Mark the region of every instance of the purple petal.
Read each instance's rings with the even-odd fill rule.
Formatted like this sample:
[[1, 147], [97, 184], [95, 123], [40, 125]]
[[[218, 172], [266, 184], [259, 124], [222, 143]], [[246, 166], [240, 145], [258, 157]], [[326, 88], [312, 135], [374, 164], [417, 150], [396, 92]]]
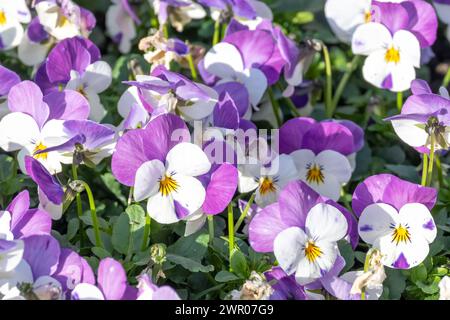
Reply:
[[209, 73], [205, 68], [204, 63], [204, 59], [201, 59], [198, 64], [197, 67], [200, 75], [206, 85], [212, 85], [218, 81], [218, 78], [212, 74]]
[[0, 65], [0, 97], [5, 96], [9, 93], [10, 89], [19, 83], [20, 83], [20, 77], [14, 72]]
[[304, 287], [303, 287], [296, 282], [294, 275], [289, 276], [279, 267], [274, 267], [270, 270], [265, 272], [264, 274], [268, 282], [275, 280], [278, 281], [272, 285], [274, 292], [270, 298], [272, 300], [291, 300], [289, 299], [298, 300], [307, 300]]
[[87, 283], [95, 285], [96, 281], [94, 273], [92, 269], [86, 260], [82, 257], [81, 258], [81, 263], [83, 267], [83, 271], [82, 276], [81, 283]]
[[25, 159], [25, 164], [26, 170], [35, 183], [39, 186], [40, 190], [44, 193], [51, 202], [55, 204], [62, 204], [64, 196], [64, 192], [61, 186], [58, 182], [46, 169], [39, 161], [27, 155]]
[[407, 260], [403, 253], [400, 253], [400, 254], [397, 259], [396, 259], [392, 265], [392, 267], [400, 269], [408, 269], [410, 265]]
[[282, 219], [278, 203], [274, 203], [261, 210], [251, 221], [249, 227], [249, 243], [254, 250], [258, 252], [273, 252], [273, 243], [278, 233], [291, 226]]
[[436, 13], [434, 8], [431, 4], [424, 1], [404, 1], [400, 4], [405, 8], [409, 15], [409, 29], [418, 39], [422, 48], [432, 46], [435, 42], [437, 37], [438, 21]]
[[84, 31], [89, 32], [90, 32], [95, 28], [96, 24], [96, 19], [94, 14], [90, 11], [82, 7], [80, 7], [80, 17], [81, 27]]
[[234, 102], [228, 94], [229, 93], [224, 93], [221, 97], [219, 101], [216, 105], [213, 112], [213, 118], [214, 126], [216, 127], [236, 130], [239, 126], [239, 113], [237, 108]]
[[152, 297], [153, 300], [181, 300], [181, 299], [174, 289], [168, 286], [163, 286], [155, 290]]
[[49, 34], [45, 31], [44, 27], [40, 23], [39, 19], [36, 15], [36, 17], [32, 19], [32, 20], [28, 26], [27, 31], [28, 38], [33, 42], [36, 43], [40, 43], [47, 40], [49, 38]]
[[43, 100], [43, 95], [39, 87], [34, 83], [34, 82], [26, 80], [12, 87], [8, 95], [8, 105], [9, 109], [13, 112], [19, 112], [26, 113], [32, 117], [41, 128], [47, 120], [50, 112], [49, 107]]
[[305, 117], [298, 117], [290, 120], [283, 124], [283, 125], [280, 129], [280, 153], [289, 154], [293, 152], [302, 148], [304, 134], [317, 122], [314, 119]]
[[61, 283], [63, 290], [73, 289], [76, 285], [82, 282], [83, 269], [84, 267], [82, 263], [81, 258], [77, 253], [72, 250], [63, 248], [59, 257], [59, 261], [58, 266], [53, 276], [53, 277]]
[[128, 1], [129, 0], [121, 0], [121, 3], [122, 7], [133, 20], [137, 25], [141, 24], [141, 22], [139, 18], [136, 14], [133, 9], [130, 5]]
[[344, 155], [349, 155], [355, 150], [352, 133], [348, 128], [341, 124], [332, 122], [321, 122], [313, 125], [304, 135], [301, 148], [310, 150], [317, 154], [325, 150], [332, 150], [340, 153]]
[[430, 87], [426, 81], [419, 79], [415, 79], [417, 80], [413, 80], [411, 84], [411, 90], [414, 95], [425, 94], [431, 94], [433, 93]]
[[406, 203], [421, 203], [427, 207], [430, 211], [434, 206], [436, 202], [437, 192], [435, 189], [418, 185], [408, 182], [389, 174], [379, 174], [366, 179], [356, 187], [353, 195], [352, 204], [353, 209], [356, 215], [359, 217], [364, 209], [369, 205], [375, 203], [386, 203], [391, 205], [399, 211]]
[[107, 300], [121, 300], [127, 288], [127, 279], [125, 271], [121, 264], [115, 260], [111, 258], [106, 258], [101, 260], [98, 268], [98, 273], [97, 280], [98, 286], [104, 295]]
[[13, 217], [11, 223], [11, 229], [16, 239], [21, 238], [27, 237], [33, 235], [50, 234], [52, 226], [52, 220], [50, 215], [45, 211], [38, 209], [31, 209], [26, 211], [19, 217]]
[[375, 13], [373, 17], [375, 21], [383, 24], [389, 29], [392, 34], [399, 30], [408, 30], [409, 22], [409, 15], [407, 9], [399, 3], [384, 2], [372, 1], [372, 9]]
[[90, 108], [88, 100], [81, 94], [75, 91], [71, 90], [66, 90], [62, 91], [54, 91], [44, 96], [44, 101], [49, 105], [50, 111], [49, 119], [72, 120], [78, 119], [79, 120], [83, 120], [88, 118], [90, 112]]
[[249, 93], [246, 87], [242, 84], [238, 82], [228, 82], [216, 85], [214, 88], [217, 92], [220, 97], [224, 93], [228, 93], [231, 98], [234, 102], [236, 106], [239, 111], [239, 116], [242, 117], [246, 114], [250, 105]]
[[118, 142], [116, 146], [116, 150], [112, 158], [112, 171], [117, 180], [123, 184], [129, 186], [134, 185], [136, 171], [144, 162], [156, 159], [164, 162], [168, 151], [174, 146], [180, 142], [190, 142], [190, 134], [184, 121], [176, 115], [170, 114], [165, 114], [157, 117], [148, 123], [147, 127], [144, 129], [131, 130], [124, 134]]
[[89, 150], [93, 150], [111, 142], [114, 140], [115, 134], [114, 130], [104, 125], [88, 120], [68, 120], [64, 122], [64, 128], [69, 137], [74, 137], [79, 135], [83, 136], [85, 140], [83, 143], [84, 147]]
[[343, 125], [351, 131], [353, 138], [353, 143], [354, 149], [352, 153], [360, 151], [363, 148], [364, 144], [364, 131], [360, 126], [349, 120], [331, 120]]
[[335, 297], [341, 300], [350, 300], [350, 292], [352, 284], [338, 277], [339, 273], [341, 272], [345, 265], [345, 260], [340, 256], [338, 256], [334, 265], [328, 273], [322, 277], [320, 281], [324, 288], [329, 293]]
[[221, 165], [212, 173], [210, 182], [206, 189], [206, 197], [202, 207], [203, 211], [207, 214], [219, 214], [225, 209], [232, 199], [236, 191], [238, 182], [238, 171], [233, 165], [225, 163]]
[[60, 252], [60, 247], [58, 241], [50, 235], [33, 235], [23, 239], [25, 246], [23, 257], [30, 266], [35, 280], [41, 276], [47, 276], [51, 275], [56, 271], [59, 260]]

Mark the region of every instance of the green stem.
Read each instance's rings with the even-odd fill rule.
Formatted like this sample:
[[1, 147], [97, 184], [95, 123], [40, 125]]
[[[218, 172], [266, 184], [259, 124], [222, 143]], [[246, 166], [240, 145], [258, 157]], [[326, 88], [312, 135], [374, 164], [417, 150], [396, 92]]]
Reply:
[[213, 244], [214, 236], [214, 226], [213, 215], [208, 215], [207, 220], [208, 218], [208, 222], [209, 238], [209, 244], [211, 245]]
[[192, 79], [195, 81], [197, 81], [198, 78], [196, 69], [193, 60], [192, 55], [193, 54], [189, 53], [186, 58], [188, 58], [187, 59], [191, 73]]
[[220, 42], [220, 36], [221, 31], [220, 24], [220, 19], [217, 19], [215, 22], [214, 27], [214, 31], [213, 40], [212, 44], [213, 46]]
[[440, 158], [436, 153], [435, 157], [436, 167], [438, 171], [438, 175], [439, 187], [442, 188], [444, 187], [443, 171], [441, 162]]
[[450, 66], [443, 80], [442, 85], [445, 88], [447, 88], [450, 83]]
[[435, 136], [433, 132], [431, 135], [431, 141], [430, 154], [428, 166], [427, 181], [427, 186], [430, 186], [432, 181], [433, 168], [434, 164], [434, 160], [435, 144]]
[[403, 105], [403, 92], [398, 92], [397, 95], [397, 108], [399, 112], [401, 112]]
[[145, 220], [144, 232], [143, 237], [141, 248], [141, 251], [144, 251], [147, 247], [151, 229], [151, 218], [149, 214], [147, 214]]
[[221, 27], [221, 35], [220, 40], [222, 40], [225, 36], [227, 32], [228, 25], [227, 23], [223, 23]]
[[[293, 116], [295, 117], [299, 117], [301, 116], [297, 108], [290, 97], [283, 97], [287, 105], [291, 111]], [[282, 92], [284, 91], [279, 81], [277, 84], [277, 88]]]
[[325, 66], [326, 79], [325, 90], [325, 105], [326, 115], [328, 118], [332, 118], [334, 112], [333, 108], [332, 93], [332, 73], [331, 62], [329, 52], [327, 46], [324, 44], [322, 44], [322, 48]]
[[254, 201], [256, 194], [257, 193], [253, 193], [250, 198], [246, 205], [237, 222], [234, 227], [234, 230], [237, 231], [241, 225], [244, 220], [247, 216], [249, 210]]
[[361, 56], [357, 55], [355, 55], [339, 83], [334, 95], [332, 105], [332, 114], [336, 110], [337, 106], [345, 88], [353, 73], [357, 68], [361, 60]]
[[162, 25], [162, 29], [164, 37], [167, 39], [169, 38], [169, 34], [168, 27], [167, 23], [166, 23]]
[[95, 239], [95, 246], [103, 248], [103, 243], [102, 243], [100, 231], [98, 219], [96, 211], [95, 201], [93, 195], [92, 191], [88, 184], [86, 182], [82, 181], [81, 182], [83, 185], [88, 196], [89, 205], [94, 229]]
[[233, 208], [231, 202], [228, 206], [228, 233], [229, 239], [228, 237], [229, 245], [229, 255], [230, 267], [230, 271], [232, 271], [231, 268], [231, 260], [234, 248], [234, 223]]
[[[373, 249], [369, 249], [366, 255], [364, 266], [364, 273], [369, 271], [370, 262], [373, 251]], [[361, 296], [361, 300], [366, 300], [365, 287], [362, 288]]]
[[428, 165], [428, 155], [424, 153], [423, 156], [423, 162], [422, 175], [421, 184], [422, 186], [426, 186], [427, 175]]
[[134, 187], [132, 187], [134, 186], [130, 187], [130, 189], [127, 202], [127, 206], [130, 206], [132, 203], [133, 199]]
[[281, 126], [282, 122], [280, 116], [280, 108], [279, 104], [274, 95], [272, 88], [268, 87], [268, 92], [271, 103], [276, 120], [278, 129]]
[[[77, 193], [76, 196], [76, 201], [77, 215], [80, 221], [80, 229], [79, 227], [80, 233], [80, 247], [83, 247], [84, 243], [84, 234], [83, 232], [84, 228], [84, 224], [82, 219], [83, 213], [81, 197], [79, 193]], [[72, 175], [74, 180], [78, 180], [77, 164], [72, 164]]]

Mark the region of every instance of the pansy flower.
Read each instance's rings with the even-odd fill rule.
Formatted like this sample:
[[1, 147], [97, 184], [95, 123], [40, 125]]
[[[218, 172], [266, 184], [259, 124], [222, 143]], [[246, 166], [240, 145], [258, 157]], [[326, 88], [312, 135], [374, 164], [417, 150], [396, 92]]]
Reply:
[[400, 115], [393, 116], [386, 119], [391, 122], [396, 133], [404, 142], [413, 147], [417, 148], [418, 151], [428, 153], [431, 148], [432, 141], [434, 141], [434, 150], [445, 150], [449, 148], [450, 140], [449, 132], [450, 118], [450, 98], [445, 88], [441, 88], [441, 95], [434, 94], [428, 84], [422, 80], [416, 80], [412, 83], [411, 88], [413, 95], [407, 99], [402, 108]]
[[294, 160], [298, 173], [299, 178], [320, 194], [336, 201], [339, 199], [340, 195], [341, 186], [349, 181], [352, 173], [355, 154], [363, 147], [363, 132], [358, 126], [349, 121], [342, 122], [332, 121], [315, 122], [315, 120], [310, 118], [296, 118], [286, 122], [280, 129], [280, 153], [289, 154]]
[[20, 77], [16, 73], [9, 69], [0, 65], [0, 119], [9, 112], [7, 101], [7, 96], [12, 87], [13, 87], [21, 81]]
[[71, 300], [136, 300], [137, 290], [129, 285], [128, 286], [126, 273], [122, 265], [117, 261], [111, 258], [105, 258], [100, 261], [98, 268], [97, 279], [96, 283], [86, 282], [81, 282], [76, 285], [71, 293]]
[[58, 90], [61, 85], [67, 89], [76, 91], [83, 95], [89, 101], [90, 107], [90, 111], [89, 118], [95, 121], [99, 121], [105, 116], [106, 112], [100, 100], [99, 94], [107, 89], [111, 83], [112, 79], [112, 74], [111, 67], [105, 62], [100, 60], [100, 53], [98, 48], [90, 41], [79, 37], [66, 39], [58, 43], [49, 54], [45, 63], [40, 67], [36, 76], [36, 81], [43, 90], [45, 92]]
[[152, 283], [149, 276], [147, 274], [143, 274], [138, 277], [138, 283], [137, 287], [138, 289], [137, 300], [181, 300], [179, 296], [174, 289], [169, 286], [163, 286], [159, 287]]
[[[18, 160], [21, 170], [25, 173], [24, 162], [25, 155], [33, 155], [38, 151], [64, 142], [63, 135], [63, 120], [70, 119], [85, 119], [89, 113], [89, 105], [86, 99], [78, 93], [70, 90], [58, 91], [52, 92], [44, 96], [38, 86], [30, 81], [24, 81], [12, 87], [8, 95], [8, 107], [12, 113], [5, 116], [0, 122], [0, 147], [7, 152], [18, 151]], [[47, 154], [43, 153], [35, 156], [51, 173], [61, 172], [61, 160], [58, 153]]]
[[433, 2], [439, 17], [443, 22], [449, 25], [447, 28], [447, 37], [450, 42], [450, 1], [448, 0], [434, 0]]
[[160, 26], [170, 22], [171, 25], [179, 32], [183, 32], [184, 26], [191, 22], [192, 19], [202, 19], [206, 17], [206, 13], [203, 7], [194, 1], [190, 0], [148, 0], [153, 7], [158, 16], [158, 19]]
[[18, 48], [18, 56], [21, 62], [28, 66], [36, 66], [44, 61], [50, 49], [54, 43], [53, 38], [45, 29], [43, 25], [39, 21], [39, 17], [35, 16], [31, 21], [26, 30], [23, 38]]
[[280, 57], [277, 48], [277, 44], [271, 32], [264, 30], [243, 30], [227, 35], [223, 40], [208, 51], [202, 63], [203, 67], [206, 72], [219, 78], [221, 83], [226, 82], [235, 81], [243, 83], [249, 91], [251, 104], [256, 107], [260, 101], [268, 86], [276, 82], [285, 63]]
[[379, 23], [367, 23], [357, 28], [353, 36], [352, 49], [354, 54], [368, 56], [365, 61], [363, 68], [363, 75], [366, 81], [379, 88], [387, 89], [394, 92], [401, 92], [409, 89], [412, 81], [416, 76], [415, 68], [420, 68], [420, 58], [421, 54], [419, 41], [414, 34], [409, 31], [404, 30], [400, 30], [392, 34], [387, 27]]
[[126, 132], [118, 142], [112, 160], [112, 171], [116, 178], [122, 183], [129, 186], [134, 186], [134, 199], [139, 202], [147, 198], [147, 210], [150, 216], [160, 223], [174, 223], [196, 212], [203, 204], [206, 194], [203, 186], [197, 177], [208, 172], [211, 166], [207, 157], [199, 146], [189, 143], [190, 135], [184, 122], [177, 116], [170, 114], [165, 114], [157, 117], [149, 123], [145, 129], [139, 129]]
[[17, 0], [13, 1], [3, 0], [0, 3], [0, 51], [8, 50], [15, 47], [19, 45], [21, 41], [24, 34], [22, 23], [29, 23], [31, 19], [31, 15], [25, 0]]
[[255, 216], [249, 226], [249, 243], [256, 252], [274, 252], [280, 267], [289, 275], [295, 274], [296, 281], [302, 285], [309, 284], [322, 277], [333, 268], [339, 253], [336, 242], [349, 235], [353, 246], [357, 245], [358, 239], [354, 218], [348, 211], [333, 201], [322, 197], [302, 182], [295, 181], [290, 183], [280, 192], [279, 201], [268, 206]]
[[131, 42], [136, 36], [136, 28], [135, 24], [139, 25], [141, 22], [131, 6], [130, 5], [128, 0], [112, 0], [113, 4], [110, 5], [106, 13], [106, 28], [113, 41], [118, 44], [119, 51], [122, 53], [128, 53], [131, 48]]
[[387, 267], [402, 269], [408, 269], [418, 265], [427, 257], [429, 250], [429, 244], [436, 238], [437, 230], [433, 218], [430, 212], [436, 202], [437, 191], [432, 188], [425, 187], [408, 182], [388, 174], [380, 174], [368, 178], [358, 185], [353, 195], [352, 207], [359, 218], [358, 230], [361, 237], [365, 242], [380, 250], [383, 256], [381, 261]]

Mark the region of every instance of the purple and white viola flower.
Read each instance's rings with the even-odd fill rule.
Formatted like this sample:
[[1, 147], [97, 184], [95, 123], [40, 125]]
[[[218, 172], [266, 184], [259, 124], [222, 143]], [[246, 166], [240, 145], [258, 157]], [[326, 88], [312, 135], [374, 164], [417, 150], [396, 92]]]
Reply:
[[[32, 155], [36, 152], [62, 143], [64, 143], [63, 120], [70, 119], [85, 119], [89, 113], [89, 105], [86, 99], [78, 93], [70, 90], [58, 91], [52, 92], [44, 96], [38, 86], [30, 81], [24, 81], [11, 88], [8, 97], [8, 107], [12, 113], [5, 116], [0, 122], [0, 147], [7, 152], [15, 151], [19, 151], [17, 158], [22, 172], [26, 172], [24, 165], [24, 159], [26, 155]], [[35, 156], [52, 174], [56, 173], [61, 171], [61, 158], [59, 153], [47, 154], [43, 153]], [[27, 127], [27, 131], [22, 129]]]
[[429, 250], [429, 245], [436, 237], [437, 229], [430, 211], [436, 203], [437, 191], [432, 188], [425, 187], [408, 182], [388, 174], [380, 174], [368, 178], [358, 185], [353, 195], [352, 206], [356, 215], [359, 216], [358, 230], [361, 237], [365, 242], [380, 250], [383, 256], [381, 262], [386, 266], [399, 269], [408, 269], [418, 265], [427, 257]]
[[37, 160], [29, 156], [25, 156], [25, 164], [26, 172], [38, 186], [39, 208], [48, 212], [53, 220], [59, 220], [62, 216], [63, 212], [64, 190], [63, 188], [54, 176], [50, 174], [44, 166]]
[[206, 194], [204, 187], [197, 177], [209, 172], [211, 165], [207, 157], [199, 146], [189, 143], [190, 135], [184, 122], [177, 116], [170, 114], [165, 114], [157, 117], [149, 123], [145, 129], [132, 130], [124, 134], [118, 142], [112, 160], [112, 171], [116, 178], [122, 183], [129, 186], [134, 186], [134, 200], [139, 201], [147, 199], [147, 211], [151, 217], [160, 223], [168, 224], [176, 222], [196, 212], [203, 204]]
[[[188, 121], [205, 119], [212, 113], [218, 99], [218, 95], [215, 90], [202, 84], [193, 82], [182, 75], [166, 70], [164, 66], [159, 66], [152, 72], [151, 76], [138, 76], [136, 81], [129, 81], [124, 83], [138, 87], [138, 97], [135, 96], [136, 91], [130, 93], [138, 106], [141, 105], [150, 113], [154, 116], [163, 113], [179, 113], [182, 117]], [[122, 105], [120, 114], [128, 114], [130, 109], [126, 110], [126, 106]]]
[[22, 23], [29, 23], [31, 19], [31, 14], [25, 0], [21, 0], [13, 1], [2, 0], [0, 3], [0, 51], [8, 50], [15, 47], [19, 45], [22, 40], [24, 33]]
[[0, 65], [0, 120], [4, 116], [10, 112], [8, 108], [8, 102], [7, 100], [8, 94], [12, 87], [13, 87], [21, 81], [20, 77], [16, 73], [9, 69]]
[[31, 21], [27, 28], [20, 44], [18, 48], [18, 56], [21, 62], [28, 66], [34, 66], [38, 65], [44, 61], [46, 57], [52, 46], [56, 40], [45, 30], [43, 25], [41, 25], [39, 21], [39, 17], [35, 16]]
[[439, 17], [442, 21], [448, 25], [447, 30], [447, 38], [450, 42], [450, 1], [448, 0], [434, 0], [433, 3]]
[[360, 26], [354, 33], [352, 41], [352, 49], [355, 54], [368, 56], [365, 61], [363, 68], [363, 75], [366, 81], [379, 88], [386, 89], [395, 92], [401, 92], [410, 88], [412, 82], [416, 77], [416, 73], [415, 68], [420, 68], [420, 58], [421, 54], [419, 41], [414, 34], [409, 31], [403, 30], [399, 30], [392, 35], [388, 28], [381, 24], [372, 22]]
[[[208, 216], [221, 214], [232, 200], [238, 185], [238, 171], [235, 166], [235, 155], [231, 147], [224, 142], [220, 141], [212, 141], [214, 142], [204, 144], [203, 149], [209, 160], [212, 165], [209, 172], [198, 177], [205, 189], [205, 199], [200, 209], [191, 215], [185, 218], [186, 222], [185, 236], [189, 236], [202, 228], [205, 223]], [[227, 161], [227, 152], [233, 155], [231, 161]], [[224, 151], [222, 156], [217, 155], [220, 150]]]
[[138, 277], [138, 283], [137, 287], [138, 291], [137, 298], [136, 300], [181, 300], [181, 299], [174, 289], [169, 286], [163, 286], [159, 287], [152, 283], [149, 276], [147, 274], [143, 274]]
[[141, 22], [140, 20], [127, 0], [112, 0], [113, 4], [110, 5], [106, 13], [106, 28], [113, 41], [118, 44], [118, 48], [121, 53], [128, 53], [131, 49], [131, 42], [136, 36], [136, 28], [135, 24], [139, 25]]
[[61, 249], [57, 240], [49, 235], [32, 235], [23, 239], [24, 247], [23, 258], [14, 270], [9, 273], [7, 277], [1, 278], [1, 288], [6, 291], [4, 299], [18, 299], [23, 300], [28, 299], [51, 300], [56, 300], [63, 299], [65, 291], [71, 289], [78, 283], [82, 281], [93, 282], [93, 273], [86, 261], [71, 250], [67, 249]]
[[183, 32], [184, 26], [191, 22], [192, 19], [197, 20], [202, 19], [206, 17], [206, 12], [203, 7], [194, 1], [190, 0], [148, 0], [151, 6], [153, 6], [154, 10], [158, 15], [158, 19], [160, 26], [170, 22], [171, 25], [179, 32]]
[[110, 66], [105, 62], [100, 60], [100, 51], [93, 43], [86, 39], [76, 37], [61, 41], [53, 48], [44, 64], [40, 67], [36, 76], [36, 81], [43, 90], [45, 92], [57, 90], [61, 86], [76, 91], [83, 95], [89, 101], [90, 109], [89, 119], [99, 121], [105, 116], [106, 112], [100, 100], [99, 94], [107, 89], [112, 81], [112, 71]]
[[275, 155], [269, 159], [257, 159], [250, 156], [243, 161], [240, 161], [238, 166], [239, 174], [239, 181], [238, 188], [240, 193], [247, 193], [255, 191], [255, 202], [261, 207], [265, 207], [277, 201], [279, 193], [287, 183], [297, 178], [298, 174], [294, 160], [290, 155], [283, 154], [279, 155]]
[[391, 122], [396, 133], [402, 141], [415, 148], [420, 152], [430, 153], [429, 152], [434, 141], [434, 150], [445, 150], [449, 148], [450, 144], [450, 96], [445, 88], [441, 88], [440, 95], [434, 94], [428, 84], [422, 80], [416, 80], [412, 82], [411, 88], [413, 95], [408, 98], [402, 107], [401, 114], [385, 119]]
[[256, 252], [273, 252], [281, 268], [289, 275], [295, 274], [296, 281], [302, 285], [309, 284], [322, 277], [333, 268], [339, 253], [336, 242], [348, 235], [353, 246], [357, 246], [358, 240], [356, 224], [352, 215], [345, 209], [333, 201], [322, 197], [304, 183], [296, 181], [288, 184], [280, 193], [279, 201], [268, 206], [255, 216], [249, 226], [249, 243]]
[[243, 30], [228, 35], [219, 43], [214, 46], [205, 56], [202, 67], [208, 73], [219, 78], [221, 83], [236, 81], [245, 85], [250, 95], [250, 101], [253, 107], [257, 107], [269, 84], [277, 82], [281, 71], [286, 62], [282, 59], [279, 59], [278, 55], [277, 44], [272, 34], [266, 30]]
[[82, 282], [77, 284], [71, 293], [71, 300], [136, 300], [137, 290], [129, 285], [128, 286], [126, 273], [122, 265], [117, 261], [111, 258], [105, 258], [100, 261], [97, 276], [97, 281], [89, 282]]
[[337, 201], [340, 196], [341, 187], [350, 180], [353, 169], [352, 164], [355, 158], [356, 152], [362, 148], [363, 144], [363, 132], [358, 126], [351, 122], [324, 121], [317, 123], [314, 119], [301, 117], [293, 119], [286, 122], [280, 129], [280, 153], [289, 154], [294, 160], [298, 173], [298, 177], [316, 191], [322, 195]]

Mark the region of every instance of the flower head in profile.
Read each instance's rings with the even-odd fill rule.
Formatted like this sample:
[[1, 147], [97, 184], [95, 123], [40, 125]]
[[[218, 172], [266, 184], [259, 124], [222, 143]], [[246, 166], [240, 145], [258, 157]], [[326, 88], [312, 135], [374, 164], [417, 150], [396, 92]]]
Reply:
[[151, 279], [147, 274], [143, 274], [138, 277], [138, 283], [137, 287], [138, 291], [137, 296], [137, 300], [181, 300], [179, 296], [174, 289], [169, 286], [163, 286], [159, 287], [152, 283]]
[[4, 117], [0, 122], [0, 147], [7, 152], [15, 151], [19, 151], [17, 157], [22, 172], [25, 172], [24, 162], [25, 156], [32, 155], [44, 165], [50, 173], [61, 172], [61, 159], [59, 153], [41, 154], [35, 155], [36, 152], [59, 144], [64, 142], [63, 124], [63, 120], [72, 119], [85, 119], [89, 113], [89, 105], [86, 99], [80, 93], [70, 90], [49, 92], [48, 94], [44, 95], [36, 84], [30, 81], [24, 81], [11, 88], [8, 95], [8, 107], [11, 112]]
[[206, 17], [206, 12], [202, 6], [195, 1], [191, 0], [149, 0], [149, 2], [153, 7], [158, 16], [158, 20], [161, 27], [162, 26], [167, 23], [169, 23], [179, 32], [183, 32], [184, 26], [190, 23], [194, 19], [202, 19]]
[[428, 84], [422, 80], [416, 80], [412, 82], [411, 88], [413, 95], [408, 98], [404, 104], [400, 115], [393, 116], [386, 119], [391, 122], [394, 129], [399, 138], [409, 145], [416, 148], [420, 152], [428, 153], [433, 145], [434, 150], [445, 150], [449, 148], [450, 144], [450, 138], [449, 134], [450, 130], [450, 96], [445, 88], [441, 88], [441, 95], [434, 94]]
[[355, 220], [349, 212], [333, 201], [323, 198], [304, 183], [295, 181], [290, 183], [281, 191], [278, 202], [271, 204], [255, 215], [249, 226], [249, 243], [256, 252], [274, 252], [280, 267], [289, 275], [294, 275], [299, 284], [304, 285], [311, 283], [321, 278], [331, 270], [334, 265], [339, 254], [336, 242], [349, 235], [351, 243], [356, 246], [358, 239]]
[[164, 114], [155, 118], [143, 129], [132, 130], [125, 133], [118, 142], [112, 160], [112, 172], [121, 183], [134, 187], [134, 200], [139, 201], [147, 199], [147, 210], [150, 216], [160, 223], [168, 224], [176, 222], [196, 212], [202, 205], [206, 197], [205, 189], [197, 177], [210, 171], [211, 165], [207, 157], [199, 146], [189, 143], [190, 135], [184, 122], [177, 116], [170, 114]]
[[439, 17], [442, 21], [448, 25], [446, 34], [447, 38], [450, 42], [450, 1], [446, 0], [434, 0], [433, 3]]
[[280, 129], [280, 153], [289, 154], [293, 159], [298, 172], [298, 177], [321, 195], [337, 201], [340, 196], [341, 186], [349, 181], [354, 168], [356, 152], [363, 148], [364, 136], [362, 129], [351, 121], [328, 121], [316, 122], [314, 119], [302, 117], [289, 120]]
[[368, 178], [358, 185], [353, 195], [352, 205], [355, 213], [359, 217], [358, 230], [362, 239], [380, 251], [382, 257], [381, 262], [388, 267], [400, 269], [408, 269], [418, 265], [427, 257], [429, 250], [429, 245], [436, 237], [437, 229], [430, 211], [436, 202], [437, 191], [433, 188], [423, 187], [400, 179], [392, 175], [386, 174], [380, 174]]
[[113, 0], [106, 13], [106, 27], [109, 34], [115, 43], [117, 43], [119, 51], [122, 53], [128, 53], [131, 49], [131, 42], [136, 36], [136, 25], [142, 23], [131, 6], [128, 0]]

